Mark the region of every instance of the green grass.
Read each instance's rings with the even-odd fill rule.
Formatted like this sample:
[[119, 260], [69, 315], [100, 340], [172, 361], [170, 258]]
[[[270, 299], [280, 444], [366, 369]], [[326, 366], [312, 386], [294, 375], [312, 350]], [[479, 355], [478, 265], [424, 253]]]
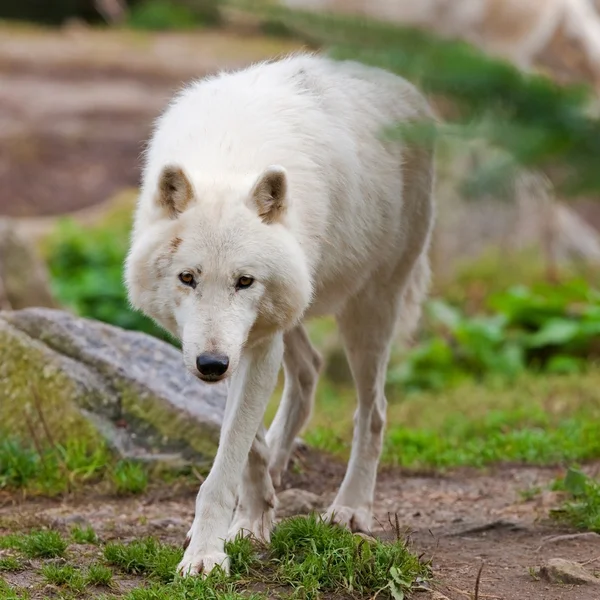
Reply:
[[147, 490], [148, 482], [148, 474], [142, 464], [128, 461], [119, 461], [112, 472], [111, 477], [115, 492], [120, 495], [140, 494]]
[[176, 566], [183, 555], [180, 549], [160, 542], [153, 538], [147, 538], [126, 544], [115, 542], [107, 544], [104, 549], [104, 559], [110, 565], [129, 575], [142, 575], [155, 583], [146, 588], [133, 591], [125, 597], [132, 600], [172, 598], [238, 598], [245, 584], [252, 582], [285, 588], [296, 597], [316, 599], [322, 591], [370, 596], [374, 594], [399, 597], [400, 592], [407, 592], [418, 578], [428, 578], [429, 568], [412, 553], [401, 536], [394, 542], [369, 541], [340, 527], [332, 525], [313, 515], [306, 518], [294, 518], [283, 521], [274, 530], [269, 547], [259, 547], [247, 539], [239, 538], [227, 544], [226, 549], [231, 558], [231, 575], [226, 578], [220, 570], [213, 572], [206, 581], [173, 579]]
[[42, 566], [41, 573], [47, 583], [64, 588], [76, 593], [80, 593], [86, 588], [86, 581], [80, 570], [69, 564], [61, 565], [49, 563]]
[[176, 567], [182, 556], [182, 551], [178, 548], [159, 542], [155, 538], [149, 537], [141, 540], [137, 540], [129, 544], [115, 542], [107, 544], [104, 549], [104, 558], [108, 564], [119, 567], [124, 573], [149, 576], [163, 582], [169, 582], [173, 577]]
[[[471, 382], [440, 393], [417, 393], [404, 396], [393, 389], [388, 390], [388, 422], [382, 459], [383, 464], [419, 469], [426, 468], [449, 468], [459, 466], [483, 466], [495, 463], [512, 462], [531, 464], [568, 464], [600, 458], [600, 368], [590, 368], [588, 373], [580, 375], [549, 375], [542, 377], [526, 373], [513, 383], [489, 382], [485, 385]], [[351, 444], [355, 395], [351, 386], [336, 386], [325, 380], [319, 384], [315, 409], [312, 420], [302, 437], [311, 445], [347, 460]], [[275, 395], [268, 411], [269, 420], [274, 414], [280, 396]]]
[[558, 482], [556, 487], [568, 493], [570, 498], [558, 509], [551, 513], [558, 519], [564, 521], [579, 529], [600, 533], [600, 482], [589, 477], [577, 469], [571, 468], [564, 479]]
[[[91, 448], [84, 442], [77, 440], [71, 440], [65, 445], [59, 445], [38, 449], [19, 439], [7, 435], [0, 443], [0, 489], [21, 489], [32, 495], [55, 496], [74, 491], [89, 485], [100, 485], [107, 491], [121, 495], [141, 494], [148, 488], [149, 478], [146, 466], [137, 462], [123, 460], [117, 461], [105, 446]], [[0, 438], [5, 433], [0, 430]]]
[[113, 574], [111, 569], [101, 564], [91, 564], [89, 567], [85, 577], [85, 580], [88, 585], [110, 587], [112, 583]]
[[57, 531], [46, 529], [40, 529], [27, 534], [12, 534], [0, 537], [0, 548], [8, 548], [20, 551], [28, 558], [54, 558], [64, 556], [68, 543]]
[[19, 571], [24, 568], [22, 562], [17, 558], [13, 556], [5, 556], [0, 558], [0, 572], [14, 572]]
[[71, 535], [76, 544], [96, 544], [98, 540], [97, 536], [94, 530], [90, 525], [84, 528], [76, 525], [71, 529]]

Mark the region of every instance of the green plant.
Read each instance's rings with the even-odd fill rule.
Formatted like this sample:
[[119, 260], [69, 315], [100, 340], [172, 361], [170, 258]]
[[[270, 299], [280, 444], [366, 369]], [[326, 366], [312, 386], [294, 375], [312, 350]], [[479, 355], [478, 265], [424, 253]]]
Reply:
[[101, 564], [91, 564], [85, 576], [85, 580], [88, 585], [111, 587], [112, 583], [112, 579], [113, 575], [111, 569]]
[[54, 585], [67, 588], [75, 592], [81, 592], [85, 587], [85, 580], [80, 571], [73, 566], [68, 564], [64, 565], [50, 563], [42, 566], [41, 573], [47, 582]]
[[94, 530], [90, 525], [84, 528], [76, 525], [71, 529], [71, 535], [74, 541], [78, 544], [96, 544], [98, 540], [97, 536]]
[[176, 567], [182, 556], [182, 551], [160, 542], [153, 538], [145, 538], [127, 545], [115, 542], [107, 544], [104, 550], [104, 556], [107, 562], [120, 568], [127, 573], [149, 575], [165, 582], [172, 580]]
[[11, 572], [22, 570], [23, 566], [22, 562], [13, 556], [4, 556], [0, 558], [0, 572], [4, 571]]
[[123, 266], [128, 247], [131, 216], [119, 214], [107, 222], [91, 227], [83, 227], [70, 220], [61, 221], [56, 231], [47, 242], [46, 252], [53, 290], [58, 300], [69, 307], [79, 315], [92, 318], [127, 329], [145, 332], [159, 338], [173, 343], [172, 338], [152, 321], [140, 313], [132, 310], [129, 305], [123, 279]]
[[575, 468], [570, 468], [563, 480], [558, 483], [557, 487], [565, 491], [570, 495], [570, 499], [563, 504], [561, 508], [552, 512], [553, 516], [561, 520], [566, 521], [577, 528], [600, 533], [600, 482], [589, 477], [581, 471]]
[[45, 529], [41, 529], [27, 534], [14, 534], [0, 537], [0, 548], [11, 548], [20, 551], [28, 558], [49, 558], [62, 557], [67, 549], [68, 544], [57, 531]]
[[135, 494], [143, 493], [146, 489], [148, 484], [148, 475], [144, 467], [141, 463], [123, 460], [117, 463], [112, 473], [112, 480], [116, 493], [120, 495]]
[[192, 29], [202, 26], [217, 25], [221, 20], [218, 4], [218, 0], [144, 0], [132, 6], [128, 20], [128, 25], [135, 29], [158, 30], [173, 30]]
[[471, 316], [441, 300], [432, 300], [427, 306], [429, 328], [421, 342], [403, 356], [397, 357], [396, 365], [389, 370], [388, 381], [391, 385], [399, 385], [408, 391], [427, 389], [439, 390], [460, 383], [469, 378], [480, 379], [494, 377], [513, 380], [527, 368], [548, 373], [578, 373], [584, 370], [587, 361], [600, 355], [600, 292], [583, 280], [571, 280], [558, 285], [540, 283], [530, 286], [515, 286], [504, 292], [494, 294], [487, 302], [489, 313]]
[[99, 481], [105, 474], [112, 459], [105, 446], [90, 448], [86, 442], [73, 439], [64, 444], [51, 447], [36, 449], [30, 447], [17, 438], [7, 437], [0, 444], [0, 488], [16, 488], [25, 489], [33, 493], [40, 493], [51, 496], [63, 493], [85, 483]]

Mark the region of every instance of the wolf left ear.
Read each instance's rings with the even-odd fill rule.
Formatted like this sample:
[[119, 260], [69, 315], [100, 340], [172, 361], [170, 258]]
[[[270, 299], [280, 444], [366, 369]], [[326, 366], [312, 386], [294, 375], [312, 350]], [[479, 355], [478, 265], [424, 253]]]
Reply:
[[258, 214], [265, 223], [270, 224], [278, 221], [284, 213], [287, 205], [288, 184], [286, 170], [280, 166], [270, 166], [262, 173], [254, 185], [250, 195], [250, 201], [257, 210]]
[[193, 198], [193, 192], [191, 184], [181, 168], [173, 166], [168, 166], [163, 169], [159, 179], [158, 202], [167, 212], [170, 218], [175, 219], [186, 207]]

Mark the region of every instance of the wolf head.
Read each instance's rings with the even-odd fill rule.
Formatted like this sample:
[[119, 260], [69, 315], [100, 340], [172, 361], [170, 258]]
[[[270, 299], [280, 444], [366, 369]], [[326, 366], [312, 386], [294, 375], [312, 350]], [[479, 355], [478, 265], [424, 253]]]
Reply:
[[195, 186], [180, 166], [165, 166], [152, 188], [143, 190], [139, 205], [129, 254], [126, 263], [125, 276], [131, 304], [152, 318], [182, 341], [184, 360], [189, 371], [207, 382], [220, 381], [235, 371], [244, 348], [276, 332], [293, 326], [301, 317], [311, 299], [311, 280], [304, 253], [287, 225], [286, 216], [289, 202], [288, 179], [283, 167], [273, 166], [251, 179], [220, 185], [216, 181]]

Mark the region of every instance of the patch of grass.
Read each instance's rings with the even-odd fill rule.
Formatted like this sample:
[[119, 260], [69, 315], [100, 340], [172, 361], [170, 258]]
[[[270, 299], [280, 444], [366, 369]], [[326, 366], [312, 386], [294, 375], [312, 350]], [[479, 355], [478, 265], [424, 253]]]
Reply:
[[[600, 369], [592, 366], [588, 373], [580, 375], [547, 375], [543, 377], [525, 373], [513, 383], [489, 382], [485, 385], [472, 382], [438, 393], [420, 393], [404, 396], [394, 389], [388, 390], [388, 424], [384, 444], [383, 463], [411, 468], [449, 468], [457, 466], [482, 466], [499, 462], [517, 462], [531, 464], [569, 464], [600, 458]], [[352, 439], [353, 417], [356, 404], [354, 389], [336, 385], [324, 380], [319, 383], [316, 404], [312, 420], [303, 436], [310, 445], [347, 459]], [[269, 412], [271, 416], [279, 398], [275, 398]]]
[[120, 495], [138, 494], [143, 492], [147, 489], [148, 483], [148, 475], [144, 466], [140, 463], [128, 461], [119, 461], [112, 472], [111, 478], [116, 493]]
[[84, 528], [76, 525], [71, 530], [71, 535], [76, 544], [96, 544], [98, 540], [97, 536], [94, 530], [90, 525]]
[[135, 574], [142, 574], [157, 578], [161, 581], [167, 582], [172, 580], [177, 566], [182, 557], [183, 553], [181, 549], [161, 543], [154, 538], [150, 537], [141, 540], [137, 540], [127, 545], [117, 542], [107, 544], [104, 550], [104, 558], [110, 564], [118, 567], [126, 573]]
[[188, 578], [179, 578], [167, 584], [155, 583], [143, 588], [137, 588], [125, 595], [122, 600], [253, 600], [267, 600], [266, 594], [250, 593], [239, 590], [237, 585], [228, 580], [222, 575], [213, 572], [209, 577], [205, 579], [196, 577]]
[[69, 564], [61, 565], [49, 563], [42, 566], [41, 572], [46, 582], [57, 586], [65, 588], [76, 593], [81, 593], [85, 588], [86, 582], [80, 570]]
[[280, 582], [292, 586], [306, 598], [316, 598], [320, 592], [341, 590], [370, 596], [385, 591], [397, 598], [403, 597], [403, 593], [409, 591], [417, 577], [427, 577], [428, 569], [408, 549], [405, 540], [388, 543], [372, 540], [353, 534], [344, 528], [326, 523], [319, 516], [313, 515], [306, 518], [285, 520], [273, 532], [270, 551], [272, 562], [277, 565], [275, 576]]
[[7, 436], [0, 443], [0, 488], [17, 489], [24, 489], [32, 494], [57, 495], [70, 491], [84, 484], [99, 481], [105, 475], [112, 459], [106, 447], [90, 448], [86, 443], [79, 440], [69, 440], [66, 444], [45, 448], [39, 451], [18, 439]]
[[86, 574], [85, 577], [86, 584], [94, 586], [101, 586], [110, 587], [112, 583], [113, 574], [110, 568], [98, 563], [90, 565]]
[[0, 597], [4, 600], [28, 600], [30, 597], [29, 593], [25, 590], [17, 590], [10, 586], [10, 585], [0, 578]]
[[22, 570], [24, 567], [20, 560], [13, 556], [5, 556], [0, 558], [0, 572], [4, 571], [7, 572], [13, 572]]
[[[0, 442], [0, 488], [25, 490], [28, 494], [54, 496], [75, 491], [88, 484], [109, 486], [114, 493], [121, 495], [139, 494], [145, 492], [149, 483], [149, 476], [146, 466], [141, 463], [124, 460], [117, 461], [105, 446], [90, 448], [87, 443], [76, 439], [70, 440], [64, 445], [57, 445], [42, 449], [38, 449], [31, 447], [19, 439], [8, 437]], [[93, 531], [74, 531], [73, 535], [77, 543], [93, 543]], [[168, 476], [180, 480], [182, 476], [178, 473], [167, 474], [163, 472], [158, 475], [164, 479]]]
[[11, 534], [6, 536], [0, 537], [0, 548], [9, 548], [17, 550], [24, 554], [28, 558], [53, 558], [65, 556], [64, 555], [68, 545], [59, 532], [53, 530], [43, 529], [26, 534]]
[[[132, 591], [124, 597], [128, 600], [156, 600], [196, 598], [210, 600], [236, 600], [248, 597], [247, 588], [260, 583], [268, 589], [276, 586], [280, 592], [282, 586], [291, 591], [293, 597], [313, 599], [323, 592], [345, 592], [349, 594], [400, 598], [411, 589], [417, 579], [429, 577], [429, 567], [421, 562], [409, 549], [405, 541], [383, 542], [353, 534], [344, 528], [327, 523], [317, 516], [284, 519], [273, 531], [271, 544], [263, 547], [241, 536], [225, 545], [231, 560], [231, 573], [228, 578], [218, 568], [207, 578], [174, 578], [175, 569], [182, 555], [182, 551], [151, 538], [135, 541], [129, 544], [109, 543], [104, 550], [105, 561], [129, 574], [144, 575], [154, 581], [151, 585]], [[250, 596], [256, 600], [267, 598], [269, 593]]]
[[600, 481], [596, 481], [577, 469], [571, 468], [564, 479], [556, 487], [565, 490], [570, 496], [569, 500], [564, 503], [560, 509], [553, 511], [553, 516], [569, 523], [576, 528], [600, 533]]

